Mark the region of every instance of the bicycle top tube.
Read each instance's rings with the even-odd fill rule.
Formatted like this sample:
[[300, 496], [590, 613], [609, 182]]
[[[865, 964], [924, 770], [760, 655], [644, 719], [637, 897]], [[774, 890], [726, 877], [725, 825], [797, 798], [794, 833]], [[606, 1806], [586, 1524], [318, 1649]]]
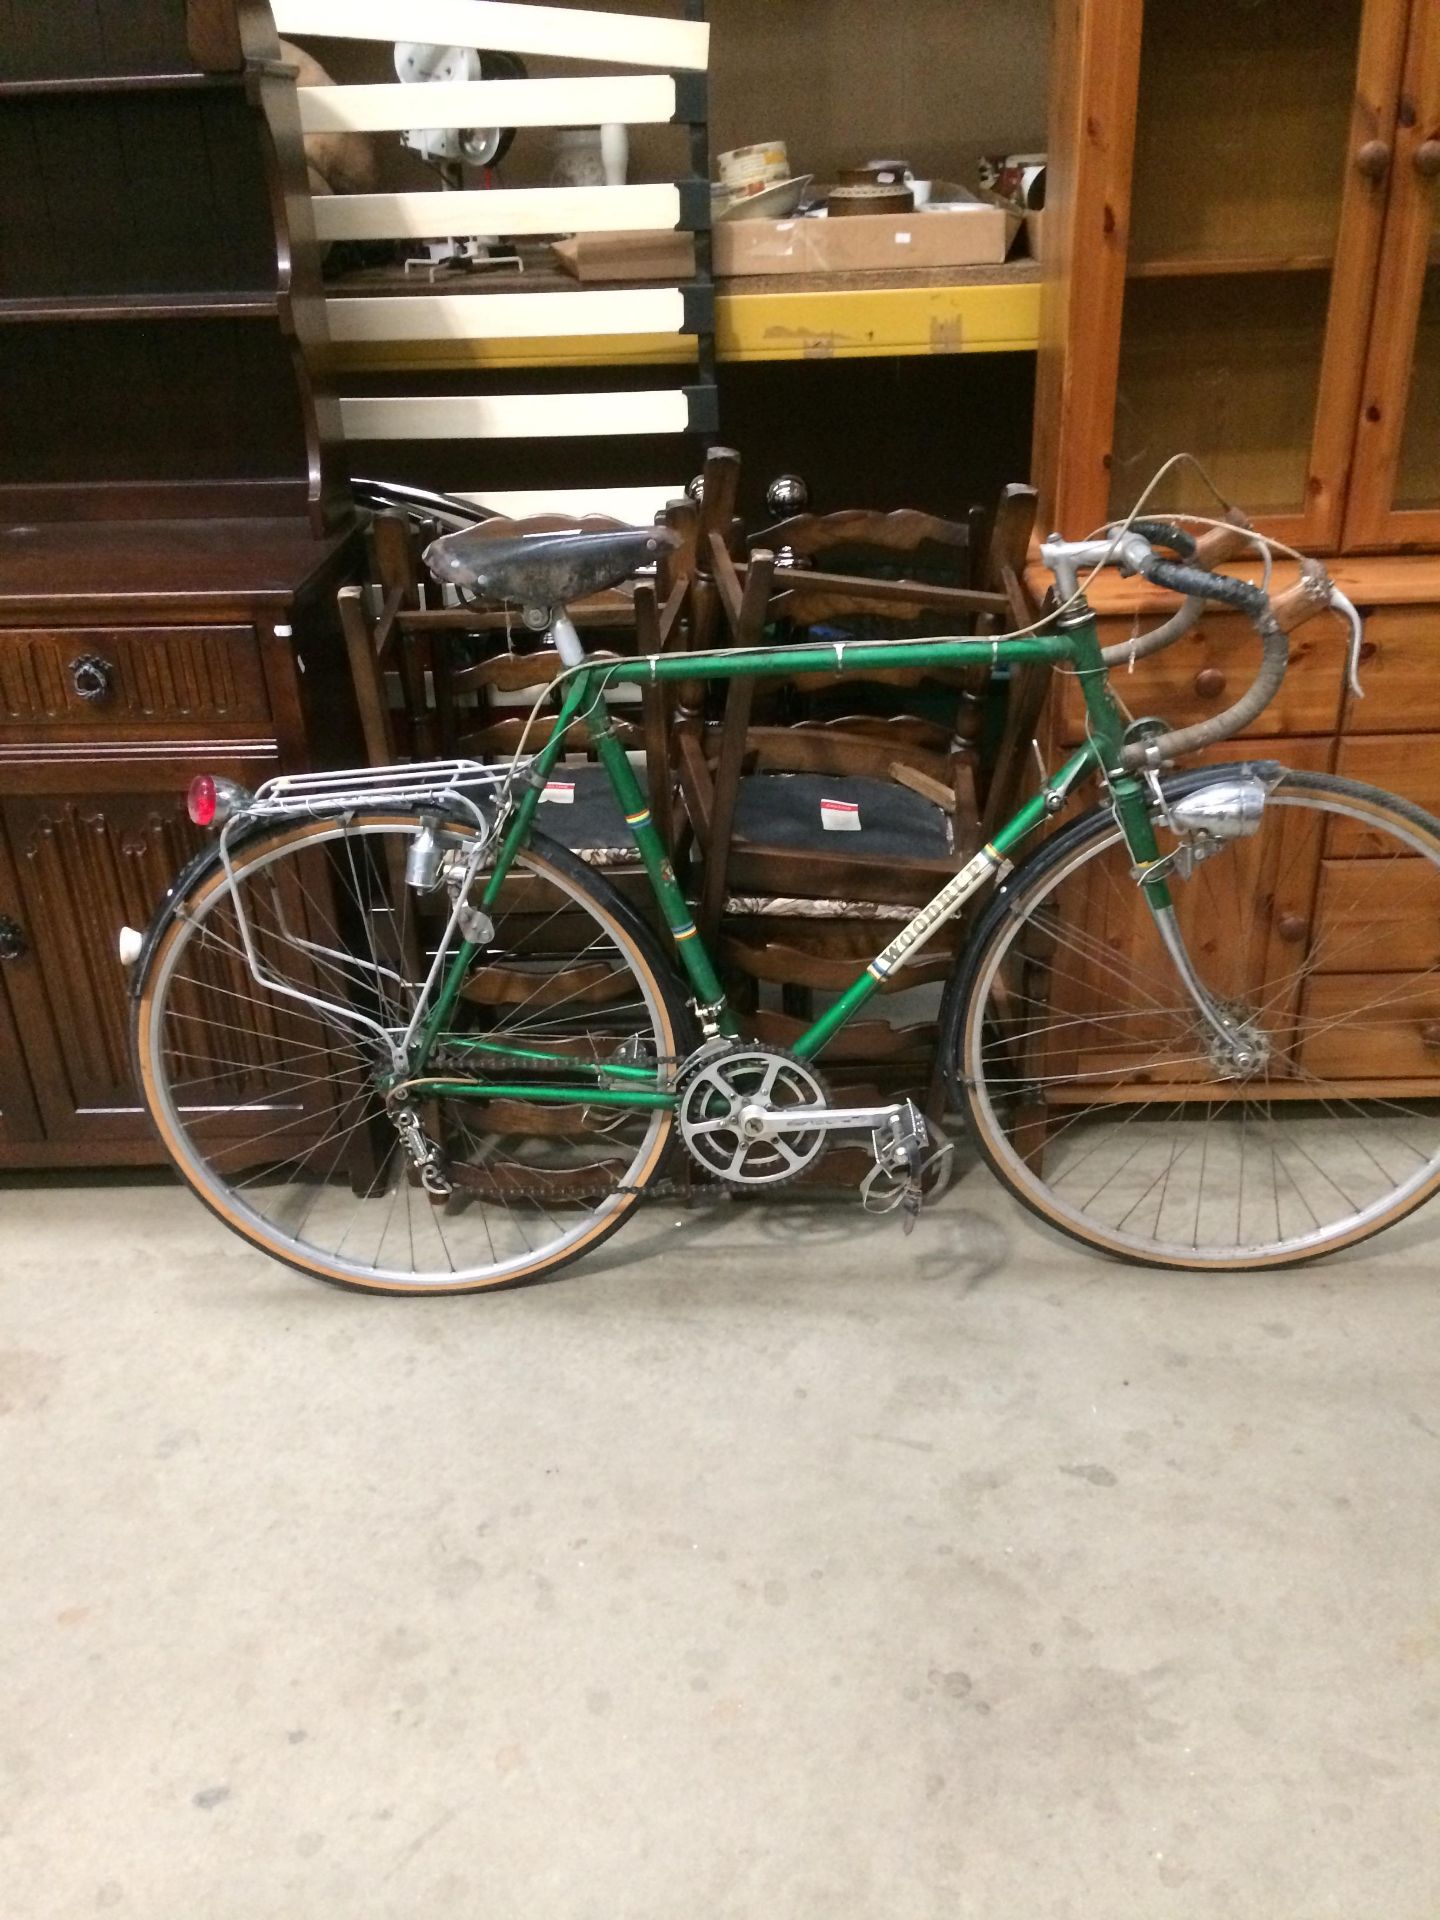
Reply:
[[909, 641], [849, 640], [803, 643], [799, 645], [673, 653], [616, 660], [598, 655], [586, 663], [609, 684], [645, 684], [658, 680], [722, 679], [819, 672], [858, 671], [863, 668], [928, 666], [939, 668], [983, 664], [1018, 664], [1067, 661], [1072, 655], [1073, 643], [1064, 632], [1013, 639], [962, 636]]

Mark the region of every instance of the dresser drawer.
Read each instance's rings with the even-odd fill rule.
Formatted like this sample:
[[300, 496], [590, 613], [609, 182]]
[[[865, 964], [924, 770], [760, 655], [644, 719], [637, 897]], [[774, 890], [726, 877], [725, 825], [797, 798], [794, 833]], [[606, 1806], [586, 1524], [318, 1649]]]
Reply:
[[[1392, 792], [1434, 814], [1440, 815], [1440, 735], [1403, 735], [1341, 740], [1335, 771], [1342, 776]], [[1361, 857], [1387, 855], [1394, 851], [1394, 843], [1386, 836], [1368, 833], [1364, 827], [1336, 819], [1328, 830], [1326, 850], [1327, 856]]]
[[1440, 606], [1382, 608], [1367, 614], [1359, 669], [1364, 698], [1346, 697], [1345, 732], [1367, 734], [1440, 730]]
[[1299, 1058], [1302, 1069], [1325, 1079], [1440, 1080], [1440, 987], [1433, 974], [1385, 975], [1383, 990], [1377, 990], [1375, 977], [1368, 972], [1362, 976], [1328, 975], [1313, 977], [1307, 988], [1304, 1010], [1308, 1035], [1301, 1043]]
[[1411, 973], [1440, 969], [1440, 920], [1435, 916], [1433, 868], [1419, 858], [1328, 859], [1323, 862], [1307, 962], [1316, 974], [1351, 972], [1362, 966], [1374, 973]]
[[174, 733], [196, 727], [254, 732], [267, 729], [270, 713], [256, 635], [250, 626], [147, 627], [103, 627], [0, 630], [0, 728], [102, 729], [124, 724]]
[[[1239, 615], [1222, 614], [1204, 617], [1193, 632], [1155, 657], [1137, 661], [1132, 672], [1123, 664], [1111, 670], [1111, 686], [1134, 717], [1159, 716], [1172, 725], [1187, 725], [1220, 712], [1235, 702], [1254, 678], [1260, 662], [1260, 642], [1249, 622]], [[1329, 735], [1339, 725], [1345, 652], [1338, 621], [1327, 618], [1313, 621], [1291, 636], [1289, 669], [1279, 694], [1246, 735]], [[1063, 740], [1076, 744], [1085, 737], [1084, 704], [1076, 677], [1057, 670]], [[1123, 644], [1133, 632], [1130, 619], [1103, 618], [1099, 624], [1101, 645]], [[1158, 624], [1147, 615], [1145, 626]]]

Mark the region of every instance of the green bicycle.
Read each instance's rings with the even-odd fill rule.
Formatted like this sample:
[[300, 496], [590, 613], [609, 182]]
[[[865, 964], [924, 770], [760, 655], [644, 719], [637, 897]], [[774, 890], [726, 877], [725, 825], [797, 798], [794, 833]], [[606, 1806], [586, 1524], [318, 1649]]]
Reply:
[[[204, 776], [191, 789], [191, 816], [220, 832], [179, 877], [144, 940], [132, 977], [137, 1071], [154, 1123], [185, 1181], [238, 1234], [301, 1271], [363, 1289], [427, 1294], [536, 1280], [589, 1252], [622, 1225], [681, 1153], [732, 1189], [762, 1189], [804, 1172], [841, 1133], [870, 1142], [866, 1204], [912, 1215], [942, 1174], [948, 1147], [910, 1101], [838, 1106], [822, 1076], [826, 1042], [974, 896], [989, 888], [944, 995], [941, 1041], [953, 1096], [986, 1162], [1017, 1199], [1056, 1229], [1116, 1257], [1164, 1266], [1219, 1270], [1290, 1265], [1365, 1240], [1426, 1202], [1440, 1181], [1440, 1081], [1384, 1066], [1357, 1082], [1356, 1046], [1435, 1001], [1440, 945], [1440, 823], [1399, 798], [1348, 781], [1262, 762], [1162, 771], [1250, 724], [1279, 689], [1297, 617], [1343, 601], [1313, 562], [1282, 606], [1258, 587], [1196, 566], [1193, 536], [1171, 523], [1134, 520], [1089, 541], [1045, 543], [1061, 609], [1037, 630], [1009, 637], [850, 642], [621, 660], [585, 655], [565, 604], [642, 571], [672, 538], [661, 528], [481, 542], [446, 534], [426, 554], [437, 578], [524, 606], [531, 627], [548, 626], [563, 661], [557, 725], [539, 751], [500, 768], [459, 761], [273, 779], [253, 794]], [[1080, 676], [1089, 737], [785, 1053], [744, 1039], [601, 697], [615, 684], [885, 666], [950, 666], [1048, 661]], [[1247, 613], [1263, 644], [1257, 681], [1228, 711], [1189, 729], [1127, 722], [1108, 685], [1109, 667], [1176, 641], [1210, 601]], [[536, 825], [537, 802], [572, 723], [583, 722], [626, 818], [654, 897], [656, 924]], [[1176, 615], [1130, 647], [1102, 650], [1080, 574], [1116, 564], [1182, 596]], [[1316, 902], [1303, 947], [1277, 933], [1287, 901]], [[1096, 781], [1100, 803], [1014, 855]], [[1421, 951], [1382, 950], [1400, 900]]]

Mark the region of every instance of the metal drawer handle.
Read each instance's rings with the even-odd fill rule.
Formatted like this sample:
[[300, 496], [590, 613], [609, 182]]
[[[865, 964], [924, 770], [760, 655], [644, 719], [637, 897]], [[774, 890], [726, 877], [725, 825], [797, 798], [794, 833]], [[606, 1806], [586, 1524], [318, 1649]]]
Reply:
[[101, 702], [111, 697], [114, 685], [114, 668], [111, 662], [99, 655], [87, 654], [72, 659], [69, 667], [72, 689], [79, 699], [89, 702]]
[[1428, 1021], [1420, 1027], [1420, 1037], [1423, 1045], [1428, 1049], [1440, 1050], [1440, 1021]]
[[21, 959], [27, 950], [27, 943], [23, 929], [17, 922], [8, 916], [0, 915], [0, 962], [7, 962]]

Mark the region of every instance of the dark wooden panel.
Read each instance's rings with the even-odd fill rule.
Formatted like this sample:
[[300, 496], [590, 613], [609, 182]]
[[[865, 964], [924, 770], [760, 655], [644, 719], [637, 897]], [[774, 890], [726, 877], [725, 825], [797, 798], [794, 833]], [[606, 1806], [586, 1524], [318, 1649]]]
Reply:
[[[40, 1119], [20, 1042], [19, 1031], [6, 983], [13, 981], [23, 986], [27, 974], [32, 981], [38, 979], [38, 967], [25, 918], [18, 884], [4, 835], [0, 830], [0, 915], [13, 924], [6, 932], [18, 931], [22, 950], [0, 964], [0, 1149], [34, 1141], [40, 1136]], [[43, 1045], [43, 1036], [37, 1032], [36, 1042]]]
[[158, 608], [183, 622], [190, 619], [225, 620], [231, 608], [248, 623], [258, 605], [288, 606], [292, 599], [330, 591], [363, 564], [361, 543], [355, 531], [316, 541], [303, 518], [147, 523], [46, 524], [0, 527], [0, 621], [19, 627], [115, 619], [156, 626]]
[[[191, 826], [184, 812], [183, 780], [172, 790], [13, 796], [0, 803], [15, 858], [23, 910], [57, 1038], [53, 1071], [45, 1077], [43, 1056], [36, 1068], [46, 1132], [49, 1139], [135, 1137], [148, 1131], [130, 1075], [128, 982], [115, 948], [121, 926], [144, 927], [176, 872], [205, 837]], [[218, 772], [227, 766], [223, 746], [210, 759]], [[234, 769], [254, 781], [264, 771], [248, 765]]]
[[7, 329], [0, 361], [0, 486], [253, 480], [304, 476], [307, 464], [305, 430], [289, 344], [269, 320], [181, 320], [160, 326], [126, 321]]
[[269, 706], [254, 630], [243, 627], [187, 628], [70, 628], [0, 632], [0, 728], [93, 729], [140, 725], [162, 726], [171, 732], [188, 725], [227, 726], [263, 732], [269, 720]]
[[186, 48], [186, 8], [184, 0], [5, 0], [0, 7], [0, 82], [57, 78], [77, 78], [190, 72], [196, 67]]

